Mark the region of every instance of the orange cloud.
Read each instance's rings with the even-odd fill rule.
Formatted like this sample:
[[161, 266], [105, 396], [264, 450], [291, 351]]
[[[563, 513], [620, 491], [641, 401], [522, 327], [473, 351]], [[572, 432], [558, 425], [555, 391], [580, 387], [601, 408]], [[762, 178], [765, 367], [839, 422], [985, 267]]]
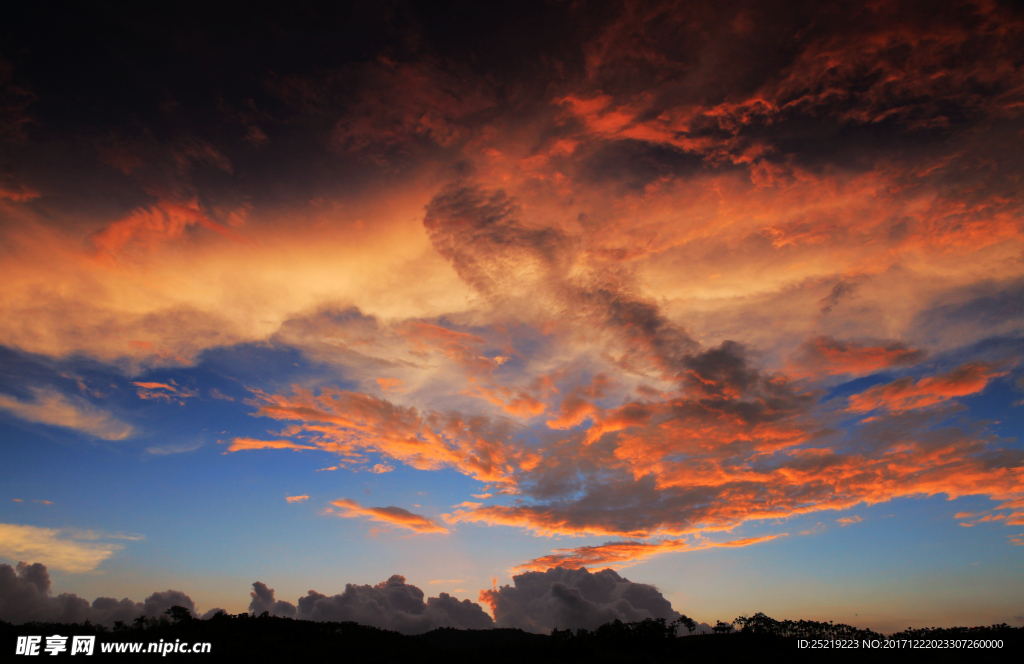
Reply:
[[[288, 329], [285, 325], [299, 311], [314, 311], [345, 301], [367, 313], [396, 321], [456, 310], [469, 291], [432, 251], [417, 215], [430, 196], [422, 187], [405, 183], [356, 197], [310, 203], [302, 214], [310, 222], [299, 227], [287, 222], [296, 211], [260, 212], [267, 224], [232, 227], [232, 213], [187, 202], [160, 201], [119, 219], [93, 234], [94, 221], [79, 225], [74, 215], [52, 223], [30, 207], [9, 215], [13, 222], [0, 229], [1, 243], [12, 249], [0, 257], [0, 271], [11, 276], [8, 289], [0, 297], [0, 344], [53, 357], [81, 353], [106, 362], [128, 361], [133, 370], [153, 366], [190, 364], [205, 349], [245, 341], [263, 341]], [[222, 234], [205, 232], [204, 219], [247, 241], [226, 243]]]
[[394, 390], [400, 390], [405, 382], [400, 379], [383, 377], [375, 379], [381, 389], [386, 392]]
[[840, 526], [845, 526], [855, 524], [864, 520], [860, 517], [856, 515], [850, 517], [844, 517], [836, 520], [836, 522], [840, 524]]
[[177, 392], [177, 387], [163, 383], [155, 382], [133, 382], [134, 385], [147, 389], [162, 389], [171, 392]]
[[[382, 163], [423, 141], [457, 152], [478, 186], [431, 187], [372, 217], [339, 205], [316, 217], [317, 233], [268, 232], [280, 219], [244, 229], [272, 251], [245, 246], [228, 256], [195, 230], [218, 216], [195, 203], [157, 203], [114, 222], [93, 238], [97, 247], [121, 256], [152, 248], [146, 270], [89, 263], [50, 286], [50, 275], [25, 280], [23, 292], [58, 292], [94, 278], [110, 289], [112, 304], [30, 327], [0, 330], [11, 345], [67, 354], [83, 343], [107, 359], [123, 352], [187, 361], [205, 346], [268, 338], [352, 362], [357, 350], [378, 353], [352, 374], [363, 388], [255, 395], [259, 415], [289, 422], [303, 442], [238, 440], [228, 449], [322, 449], [374, 473], [397, 461], [425, 471], [450, 468], [494, 485], [497, 496], [514, 491], [540, 498], [515, 505], [467, 506], [447, 518], [526, 527], [536, 532], [644, 537], [729, 528], [750, 519], [776, 518], [909, 496], [976, 493], [1001, 499], [1020, 493], [1020, 463], [1010, 455], [984, 461], [986, 441], [948, 431], [949, 443], [916, 426], [902, 439], [852, 445], [816, 418], [814, 398], [769, 368], [756, 368], [733, 337], [782, 358], [809, 329], [820, 330], [795, 353], [791, 369], [803, 377], [862, 374], [913, 364], [925, 357], [915, 342], [838, 340], [833, 333], [859, 339], [926, 338], [913, 327], [948, 294], [985, 278], [1002, 285], [1020, 277], [1020, 194], [998, 184], [1004, 156], [963, 146], [956, 135], [928, 154], [896, 152], [818, 168], [773, 143], [769, 127], [813, 119], [833, 127], [941, 128], [950, 111], [987, 119], [1018, 114], [1021, 78], [1010, 47], [1022, 24], [992, 4], [965, 8], [993, 48], [977, 51], [970, 31], [943, 13], [925, 25], [893, 18], [889, 6], [873, 6], [842, 34], [809, 30], [781, 69], [728, 92], [732, 66], [683, 68], [651, 36], [664, 10], [637, 6], [604, 27], [586, 46], [586, 75], [561, 87], [548, 108], [559, 130], [517, 119], [514, 132], [499, 119], [485, 129], [468, 125], [467, 113], [491, 103], [431, 67], [376, 63], [382, 81], [353, 92], [353, 111], [332, 130], [332, 146]], [[982, 391], [996, 369], [977, 363], [942, 376], [897, 381], [850, 398], [851, 412], [884, 411], [864, 426], [899, 428], [891, 417]], [[386, 313], [355, 334], [323, 317], [288, 317], [339, 300]], [[615, 376], [619, 392], [559, 382], [565, 396], [530, 379], [571, 367]], [[303, 106], [324, 104], [314, 80], [274, 79], [276, 93]], [[478, 398], [521, 420], [552, 413], [540, 430], [471, 412], [463, 396]], [[930, 346], [937, 352], [992, 331], [968, 321]], [[168, 246], [183, 238], [196, 239], [196, 254], [175, 262]], [[623, 154], [654, 165], [647, 180], [624, 166]], [[640, 64], [671, 86], [652, 86], [645, 77], [620, 77]], [[690, 173], [659, 162], [661, 152], [698, 164]], [[215, 316], [240, 292], [255, 294], [222, 320]], [[519, 345], [507, 321], [522, 322], [530, 342]], [[713, 92], [690, 84], [690, 75], [722, 85]], [[3, 312], [35, 311], [36, 302], [11, 303]], [[168, 294], [158, 289], [170, 275], [184, 284]], [[403, 292], [390, 307], [380, 307], [382, 292]], [[90, 326], [62, 327], [64, 318], [100, 322]], [[388, 104], [401, 91], [409, 91], [410, 106]], [[326, 230], [338, 218], [346, 228], [334, 236]], [[364, 228], [389, 230], [364, 242]], [[117, 290], [135, 278], [139, 290]], [[422, 225], [386, 221], [423, 218]], [[700, 23], [714, 35], [715, 20]]]
[[610, 379], [605, 374], [597, 374], [588, 385], [570, 391], [562, 401], [558, 416], [546, 422], [549, 428], [556, 429], [569, 429], [581, 423], [588, 418], [594, 418], [602, 411], [590, 401], [605, 396], [610, 386]]
[[748, 546], [772, 540], [783, 535], [771, 535], [724, 542], [699, 541], [695, 544], [682, 540], [664, 540], [653, 542], [614, 542], [601, 545], [568, 549], [556, 549], [552, 554], [535, 559], [513, 568], [512, 572], [533, 571], [544, 571], [553, 567], [573, 568], [611, 565], [617, 567], [630, 565], [659, 554], [678, 551], [693, 551], [714, 548], [735, 548]]
[[315, 446], [303, 445], [286, 440], [278, 440], [268, 441], [249, 438], [238, 437], [233, 440], [225, 453], [249, 450], [272, 449], [312, 450], [319, 449]]
[[[743, 136], [747, 130], [766, 127], [794, 118], [830, 116], [843, 123], [870, 124], [889, 122], [917, 129], [948, 127], [950, 108], [965, 116], [997, 118], [1016, 115], [1024, 76], [1014, 66], [1013, 54], [1024, 28], [1018, 16], [991, 3], [977, 2], [961, 7], [971, 18], [970, 28], [958, 14], [909, 16], [892, 5], [876, 5], [849, 22], [841, 31], [824, 31], [803, 41], [785, 67], [762, 79], [762, 86], [723, 99], [703, 105], [683, 96], [685, 103], [666, 104], [666, 99], [681, 95], [669, 85], [635, 90], [616, 99], [599, 91], [612, 86], [624, 70], [634, 70], [640, 62], [654, 75], [699, 86], [709, 70], [679, 68], [679, 60], [668, 56], [665, 45], [652, 38], [665, 19], [665, 7], [657, 3], [625, 12], [586, 45], [590, 94], [568, 95], [564, 101], [568, 113], [580, 121], [591, 135], [666, 144], [721, 160], [744, 163], [767, 147]], [[700, 23], [711, 39], [733, 40], [737, 37], [726, 22], [703, 18]], [[969, 46], [982, 35], [991, 46], [982, 54]], [[724, 68], [717, 73], [724, 85], [737, 73]], [[730, 58], [731, 67], [741, 73], [749, 64]], [[948, 53], [959, 53], [956, 65], [950, 65]], [[894, 54], [911, 52], [909, 59]]]
[[352, 460], [364, 460], [366, 452], [374, 452], [422, 470], [435, 470], [450, 466], [483, 482], [510, 483], [507, 446], [495, 435], [485, 429], [486, 423], [479, 420], [468, 421], [455, 414], [421, 413], [414, 408], [402, 407], [370, 395], [326, 388], [315, 394], [295, 386], [295, 396], [269, 395], [259, 392], [253, 402], [260, 407], [256, 415], [299, 422], [298, 430], [317, 435], [314, 442], [318, 448], [341, 455]]
[[340, 499], [331, 503], [344, 511], [338, 516], [347, 517], [361, 517], [411, 530], [417, 533], [449, 533], [448, 529], [428, 518], [395, 506], [383, 507], [364, 507], [352, 500]]
[[[577, 447], [546, 450], [547, 457], [527, 476], [536, 481], [560, 469], [556, 459], [573, 458], [576, 465], [601, 467], [603, 479], [572, 500], [459, 508], [444, 518], [451, 523], [469, 522], [525, 528], [538, 535], [655, 537], [678, 536], [704, 531], [727, 530], [746, 521], [785, 518], [827, 510], [844, 510], [905, 497], [946, 494], [950, 499], [966, 495], [985, 495], [1004, 502], [1000, 509], [1007, 509], [1024, 495], [1024, 466], [1010, 458], [1004, 464], [990, 466], [981, 443], [952, 430], [923, 432], [932, 418], [923, 415], [917, 420], [923, 428], [916, 443], [907, 443], [905, 436], [917, 425], [881, 419], [866, 426], [859, 435], [878, 448], [874, 451], [792, 447], [763, 448], [754, 440], [728, 439], [713, 446], [711, 434], [704, 432], [708, 445], [669, 446], [667, 440], [686, 441], [687, 437], [663, 436], [671, 422], [649, 426], [642, 432], [617, 434], [620, 446], [608, 452], [579, 442]], [[630, 455], [622, 453], [622, 442], [633, 445]], [[650, 449], [640, 446], [645, 439], [651, 443]], [[686, 461], [671, 461], [677, 453]], [[848, 517], [844, 523], [855, 522], [856, 517]]]
[[295, 503], [307, 501], [310, 497], [307, 495], [300, 495], [296, 496], [286, 496], [286, 501], [289, 503]]
[[479, 336], [451, 330], [421, 321], [411, 321], [399, 326], [397, 330], [416, 354], [425, 355], [430, 351], [436, 351], [443, 357], [454, 362], [455, 366], [462, 370], [469, 387], [460, 393], [481, 398], [499, 407], [505, 412], [518, 417], [529, 418], [543, 413], [548, 405], [524, 389], [515, 389], [497, 384], [493, 377], [495, 371], [510, 358], [501, 355], [487, 356], [481, 351], [486, 341]]
[[198, 396], [198, 391], [186, 389], [173, 384], [169, 384], [156, 382], [135, 382], [132, 384], [138, 387], [137, 394], [140, 398], [147, 400], [164, 400], [169, 402], [174, 400], [181, 404], [185, 403], [181, 399]]
[[509, 388], [501, 387], [488, 388], [477, 384], [471, 377], [468, 382], [474, 387], [462, 393], [480, 397], [499, 407], [505, 412], [526, 419], [542, 414], [547, 408], [545, 403], [533, 397], [524, 391], [516, 391]]
[[864, 392], [850, 397], [848, 409], [853, 412], [866, 412], [880, 408], [896, 412], [925, 407], [937, 404], [953, 398], [977, 393], [983, 391], [990, 379], [1005, 375], [1005, 371], [997, 372], [994, 365], [979, 362], [965, 364], [946, 374], [924, 378], [916, 382], [911, 377], [905, 377], [884, 385], [875, 386]]
[[803, 343], [793, 364], [795, 371], [811, 375], [868, 374], [892, 367], [910, 365], [920, 362], [926, 355], [925, 351], [912, 349], [899, 342], [894, 342], [881, 346], [867, 346], [854, 342], [846, 342], [825, 336], [820, 336]]
[[114, 256], [131, 243], [144, 247], [178, 238], [191, 226], [198, 225], [215, 231], [227, 237], [237, 237], [229, 228], [221, 225], [209, 218], [196, 201], [181, 203], [168, 200], [162, 200], [151, 207], [137, 209], [124, 218], [111, 223], [105, 228], [92, 236], [92, 241], [98, 250]]
[[456, 362], [472, 372], [484, 374], [490, 373], [497, 365], [493, 359], [480, 355], [479, 347], [485, 340], [475, 335], [455, 331], [420, 321], [412, 321], [399, 328], [398, 331], [416, 352], [423, 353], [433, 350], [440, 352], [443, 356]]

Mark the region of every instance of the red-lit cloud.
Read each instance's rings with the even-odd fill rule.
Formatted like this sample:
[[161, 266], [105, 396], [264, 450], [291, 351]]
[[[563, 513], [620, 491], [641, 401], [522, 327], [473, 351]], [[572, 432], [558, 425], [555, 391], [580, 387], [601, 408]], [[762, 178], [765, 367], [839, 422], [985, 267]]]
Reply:
[[346, 499], [339, 499], [331, 503], [342, 511], [337, 514], [343, 517], [360, 517], [365, 518], [421, 533], [448, 533], [449, 529], [424, 516], [412, 513], [402, 508], [393, 506], [385, 507], [364, 507], [352, 500]]
[[271, 441], [240, 437], [232, 440], [225, 453], [249, 450], [272, 449], [311, 450], [318, 449], [314, 446], [297, 444], [291, 441], [285, 440], [271, 440]]
[[916, 382], [910, 377], [901, 378], [890, 383], [873, 387], [862, 393], [850, 397], [848, 409], [853, 412], [867, 412], [877, 409], [883, 409], [896, 412], [935, 405], [956, 397], [971, 395], [983, 391], [991, 378], [1005, 375], [1006, 371], [998, 371], [992, 364], [978, 363], [967, 363], [946, 374], [923, 378]]
[[875, 346], [852, 342], [845, 342], [830, 337], [820, 336], [803, 343], [793, 365], [797, 373], [806, 372], [811, 375], [868, 374], [892, 367], [911, 365], [918, 363], [927, 355], [924, 351], [908, 348], [904, 343], [896, 342]]
[[625, 541], [571, 549], [557, 549], [551, 554], [537, 558], [514, 568], [514, 571], [542, 571], [554, 567], [573, 568], [611, 565], [617, 567], [633, 564], [658, 554], [677, 551], [693, 551], [712, 548], [732, 548], [748, 546], [772, 540], [781, 535], [770, 535], [723, 542], [672, 540], [658, 540], [647, 542]]
[[[555, 3], [568, 16], [551, 51], [524, 42], [514, 59], [462, 58], [416, 31], [350, 62], [254, 70], [232, 77], [246, 93], [216, 92], [217, 122], [201, 123], [175, 99], [89, 132], [33, 142], [32, 93], [0, 62], [0, 133], [20, 146], [4, 163], [25, 163], [25, 173], [0, 174], [0, 268], [8, 282], [0, 295], [0, 346], [49, 358], [87, 357], [129, 374], [141, 400], [182, 401], [199, 393], [144, 372], [168, 364], [186, 370], [226, 349], [270, 346], [318, 367], [315, 371], [250, 379], [252, 415], [283, 430], [225, 440], [227, 452], [289, 450], [333, 454], [320, 470], [355, 469], [381, 475], [403, 464], [419, 471], [456, 471], [485, 485], [443, 521], [520, 528], [537, 535], [616, 537], [602, 546], [559, 549], [522, 566], [628, 564], [657, 554], [712, 546], [689, 536], [902, 498], [982, 496], [997, 502], [989, 512], [955, 517], [966, 525], [1024, 520], [1024, 456], [971, 417], [957, 400], [986, 393], [993, 381], [1017, 369], [1024, 289], [1020, 139], [1024, 112], [1024, 18], [1008, 5], [979, 0], [917, 8], [888, 2], [858, 6], [641, 2], [596, 12], [586, 3]], [[106, 409], [47, 387], [0, 394], [0, 408], [27, 423], [60, 426], [106, 440], [127, 439], [135, 430]], [[444, 525], [396, 507], [365, 507], [340, 499], [341, 512], [422, 532], [448, 532]], [[822, 397], [842, 381], [893, 370], [913, 373], [828, 403]], [[91, 144], [87, 166], [68, 166], [47, 155], [76, 152]], [[714, 546], [744, 546], [767, 538], [742, 538]]]
[[489, 423], [478, 419], [466, 420], [455, 414], [421, 413], [415, 408], [403, 407], [373, 396], [326, 388], [315, 394], [297, 387], [294, 396], [258, 394], [253, 402], [259, 406], [257, 415], [300, 422], [297, 430], [313, 436], [317, 448], [338, 454], [352, 461], [364, 460], [366, 452], [374, 452], [422, 470], [435, 470], [454, 466], [466, 474], [486, 482], [507, 483], [510, 468], [507, 464], [505, 447], [498, 436], [498, 431], [488, 430]]

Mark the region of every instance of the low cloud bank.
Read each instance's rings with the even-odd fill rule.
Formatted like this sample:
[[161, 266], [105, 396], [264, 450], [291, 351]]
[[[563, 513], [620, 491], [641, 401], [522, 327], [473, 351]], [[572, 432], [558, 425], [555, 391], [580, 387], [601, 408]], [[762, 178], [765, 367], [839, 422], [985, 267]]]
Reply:
[[[481, 591], [479, 600], [492, 608], [494, 619], [478, 603], [441, 593], [436, 597], [425, 598], [425, 593], [399, 574], [375, 585], [347, 584], [343, 593], [330, 596], [311, 590], [295, 604], [276, 599], [274, 589], [261, 582], [253, 582], [249, 613], [326, 622], [352, 622], [408, 634], [418, 634], [442, 627], [481, 629], [512, 627], [538, 633], [548, 633], [553, 629], [594, 629], [604, 623], [617, 619], [628, 622], [654, 618], [676, 619], [680, 615], [654, 586], [629, 581], [610, 569], [597, 572], [559, 567], [542, 572], [527, 572], [513, 577], [514, 585]], [[200, 617], [191, 598], [181, 591], [171, 590], [153, 593], [142, 602], [103, 596], [91, 602], [70, 592], [52, 596], [50, 575], [45, 564], [20, 562], [16, 567], [0, 563], [0, 620], [16, 624], [28, 622], [92, 623], [110, 626], [116, 621], [130, 623], [140, 616], [159, 618], [174, 605], [186, 607], [193, 617]], [[200, 616], [204, 619], [212, 617], [222, 609], [211, 609]]]
[[481, 592], [479, 599], [492, 607], [497, 627], [517, 627], [531, 632], [548, 633], [553, 629], [594, 629], [602, 624], [618, 619], [624, 622], [640, 621], [649, 618], [662, 618], [673, 620], [680, 615], [655, 586], [632, 582], [610, 569], [592, 573], [585, 568], [575, 569], [557, 567], [541, 572], [531, 571], [513, 577], [513, 584]]
[[96, 624], [111, 625], [116, 621], [130, 622], [141, 615], [157, 618], [169, 608], [176, 605], [186, 607], [193, 616], [197, 616], [193, 600], [183, 592], [174, 590], [153, 593], [141, 603], [134, 602], [126, 598], [119, 600], [108, 597], [99, 597], [91, 603], [73, 593], [63, 593], [55, 597], [51, 596], [51, 580], [46, 566], [40, 563], [30, 564], [20, 561], [16, 567], [0, 563], [0, 620], [16, 624], [35, 621], [44, 622], [79, 623], [88, 620]]
[[424, 600], [424, 592], [398, 574], [374, 586], [347, 584], [344, 593], [328, 596], [311, 590], [295, 604], [274, 599], [274, 591], [261, 582], [254, 583], [249, 611], [258, 614], [267, 611], [271, 615], [318, 621], [350, 621], [409, 634], [422, 633], [440, 627], [471, 629], [510, 627], [538, 633], [548, 633], [553, 629], [592, 629], [615, 619], [630, 622], [653, 618], [675, 619], [680, 615], [654, 586], [630, 581], [609, 568], [593, 574], [585, 568], [575, 569], [558, 567], [542, 572], [527, 572], [513, 577], [514, 585], [481, 591], [479, 600], [492, 608], [494, 619], [477, 603], [452, 597], [446, 593]]
[[344, 593], [329, 596], [310, 590], [305, 597], [299, 598], [297, 607], [289, 602], [275, 600], [274, 591], [261, 582], [254, 583], [249, 611], [258, 614], [268, 610], [271, 615], [318, 621], [353, 621], [360, 624], [398, 631], [407, 634], [417, 634], [441, 627], [453, 627], [463, 629], [485, 629], [494, 627], [493, 619], [476, 603], [452, 597], [446, 593], [424, 600], [424, 591], [408, 583], [402, 575], [392, 575], [389, 579], [374, 586], [347, 584]]

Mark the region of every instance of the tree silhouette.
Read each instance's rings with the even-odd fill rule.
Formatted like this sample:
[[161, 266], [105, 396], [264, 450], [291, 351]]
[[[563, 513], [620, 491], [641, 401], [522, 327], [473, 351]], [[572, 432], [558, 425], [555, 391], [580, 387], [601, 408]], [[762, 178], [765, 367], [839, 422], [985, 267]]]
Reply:
[[682, 613], [679, 618], [674, 622], [679, 625], [685, 627], [690, 635], [693, 635], [697, 628], [697, 623], [691, 618]]
[[189, 621], [193, 619], [190, 611], [185, 607], [178, 605], [174, 605], [165, 611], [164, 614], [170, 617], [173, 624], [176, 624]]

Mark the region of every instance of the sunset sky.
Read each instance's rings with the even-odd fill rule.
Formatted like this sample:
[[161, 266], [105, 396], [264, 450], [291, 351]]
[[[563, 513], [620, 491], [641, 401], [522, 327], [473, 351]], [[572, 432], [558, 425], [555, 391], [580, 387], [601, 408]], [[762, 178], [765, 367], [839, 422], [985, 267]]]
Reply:
[[490, 608], [513, 576], [554, 567], [604, 569], [658, 589], [674, 610], [710, 623], [760, 611], [777, 618], [831, 620], [882, 631], [919, 627], [1024, 622], [1024, 13], [1010, 2], [388, 2], [301, 8], [294, 3], [209, 7], [207, 3], [11, 3], [0, 21], [0, 564], [43, 563], [54, 594], [141, 599], [155, 591], [180, 590], [205, 610], [247, 611], [254, 580], [292, 604], [311, 589], [329, 595], [401, 575], [431, 598], [443, 593]]

